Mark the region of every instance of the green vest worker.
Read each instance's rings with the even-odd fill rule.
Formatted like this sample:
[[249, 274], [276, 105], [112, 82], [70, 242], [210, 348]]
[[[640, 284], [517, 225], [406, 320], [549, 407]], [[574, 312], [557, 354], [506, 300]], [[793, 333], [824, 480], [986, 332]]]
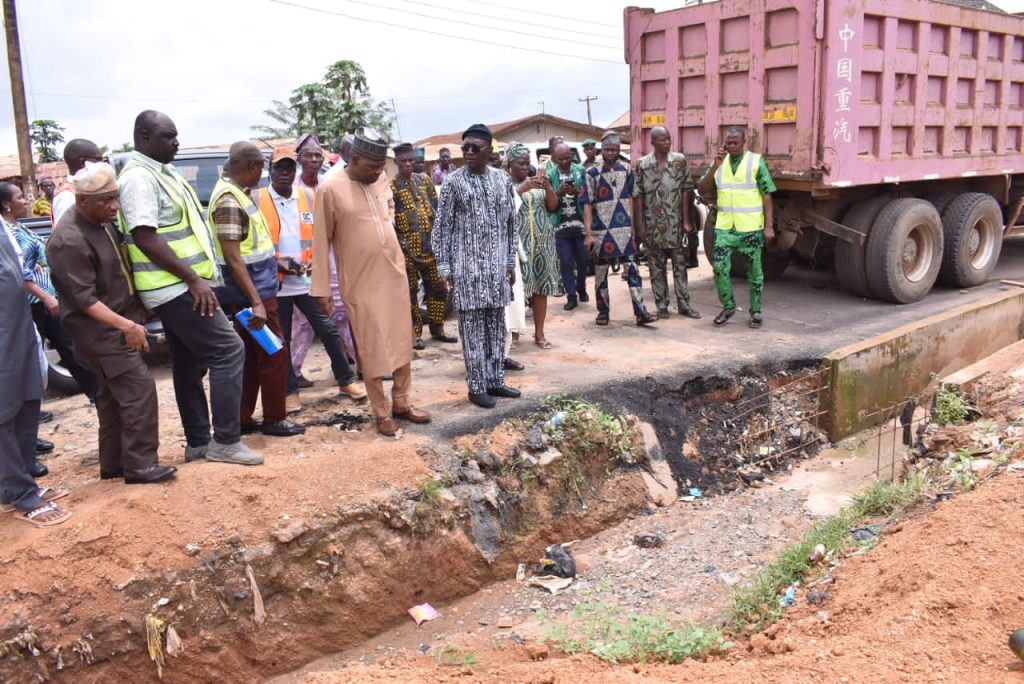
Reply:
[[[223, 267], [225, 286], [217, 289], [218, 298], [228, 314], [233, 315], [250, 306], [252, 311], [250, 327], [256, 329], [265, 326], [279, 338], [284, 339], [279, 320], [277, 293], [279, 288], [278, 271], [287, 269], [287, 264], [278, 261], [273, 241], [266, 221], [250, 195], [250, 188], [258, 187], [265, 164], [262, 152], [251, 142], [236, 142], [230, 148], [224, 176], [215, 185], [209, 201], [209, 216], [216, 233], [217, 262]], [[287, 351], [282, 349], [270, 354], [236, 320], [235, 326], [246, 347], [241, 404], [241, 428], [243, 433], [259, 431], [272, 436], [288, 437], [303, 434], [305, 428], [287, 419], [285, 399], [289, 358]], [[262, 422], [253, 421], [253, 416], [258, 396], [262, 398]]]
[[[171, 164], [178, 149], [177, 130], [171, 118], [159, 112], [147, 110], [137, 116], [134, 129], [135, 150], [119, 176], [120, 228], [124, 234], [134, 285], [144, 306], [161, 318], [171, 356], [176, 399], [187, 442], [185, 453], [186, 463], [205, 457], [210, 460], [251, 465], [262, 463], [263, 458], [241, 442], [240, 409], [245, 348], [221, 309], [212, 288], [223, 284], [212, 235], [203, 218], [200, 204], [192, 188]], [[202, 379], [209, 372], [210, 400], [208, 405]], [[211, 444], [211, 412], [213, 435]]]
[[731, 269], [733, 252], [739, 252], [746, 261], [750, 303], [749, 327], [756, 329], [762, 326], [761, 304], [764, 282], [761, 258], [766, 240], [774, 238], [772, 194], [776, 189], [761, 155], [745, 150], [745, 131], [735, 126], [726, 130], [723, 148], [719, 150], [714, 163], [698, 184], [697, 189], [705, 197], [716, 194], [717, 215], [712, 259], [716, 289], [723, 309], [713, 321], [716, 326], [724, 325], [735, 313], [736, 307], [731, 284]]

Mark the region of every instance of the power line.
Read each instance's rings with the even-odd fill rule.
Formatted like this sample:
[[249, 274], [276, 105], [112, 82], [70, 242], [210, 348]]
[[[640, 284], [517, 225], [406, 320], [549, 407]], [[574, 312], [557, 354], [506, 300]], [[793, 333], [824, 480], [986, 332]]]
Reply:
[[165, 101], [182, 102], [220, 102], [227, 103], [238, 102], [267, 103], [265, 99], [232, 98], [184, 97], [174, 97], [162, 95], [117, 95], [95, 94], [54, 93], [48, 92], [38, 92], [40, 96], [79, 99], [118, 100]]
[[588, 61], [620, 65], [621, 61], [597, 58], [525, 47], [437, 31], [390, 22], [349, 15], [341, 12], [303, 5], [285, 0], [268, 0], [273, 3], [344, 18], [355, 21], [387, 26], [412, 31], [423, 34], [435, 35], [449, 39], [460, 40], [505, 48], [554, 56], [565, 57]]
[[538, 11], [508, 7], [500, 3], [488, 2], [481, 0], [474, 0], [472, 4], [481, 5], [485, 5], [498, 8], [505, 9], [509, 11], [516, 11], [528, 13], [532, 15], [543, 16], [570, 21], [577, 23], [584, 23], [613, 28], [621, 28], [621, 25], [594, 21], [577, 17], [547, 13]]
[[[528, 22], [492, 14], [486, 14], [474, 9], [472, 13], [476, 16], [495, 19], [502, 21], [513, 21], [522, 26], [533, 26], [550, 30], [559, 30], [563, 27], [553, 27], [547, 24]], [[598, 33], [573, 29], [571, 34], [578, 35], [588, 35], [602, 38], [621, 39], [622, 35], [614, 35], [606, 33]], [[405, 4], [418, 5], [422, 5], [421, 0], [396, 0]], [[457, 11], [446, 8], [434, 8], [437, 9], [445, 9], [445, 11]], [[551, 38], [555, 40], [562, 40], [559, 38]]]

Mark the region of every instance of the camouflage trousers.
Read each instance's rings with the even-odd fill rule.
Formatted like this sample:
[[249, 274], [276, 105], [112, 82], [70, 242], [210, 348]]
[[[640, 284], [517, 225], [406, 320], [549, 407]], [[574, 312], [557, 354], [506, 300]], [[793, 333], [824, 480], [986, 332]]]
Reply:
[[736, 309], [731, 280], [732, 259], [734, 251], [739, 253], [746, 263], [750, 302], [749, 314], [761, 314], [761, 302], [764, 289], [764, 278], [761, 258], [765, 243], [763, 231], [741, 233], [733, 230], [715, 230], [715, 240], [712, 257], [715, 284], [720, 303], [724, 309]]
[[649, 246], [647, 251], [651, 286], [658, 311], [668, 311], [670, 304], [667, 277], [667, 263], [671, 261], [675, 297], [677, 306], [685, 308], [690, 306], [690, 297], [688, 289], [688, 279], [686, 266], [688, 257], [688, 244], [681, 247], [663, 249]]

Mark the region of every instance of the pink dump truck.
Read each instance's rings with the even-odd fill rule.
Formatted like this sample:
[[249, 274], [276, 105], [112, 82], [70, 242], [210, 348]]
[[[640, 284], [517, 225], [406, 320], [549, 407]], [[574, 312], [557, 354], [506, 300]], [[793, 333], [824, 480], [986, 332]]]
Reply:
[[774, 197], [777, 245], [765, 255], [765, 271], [779, 273], [791, 257], [818, 264], [833, 262], [843, 288], [856, 295], [907, 304], [922, 299], [937, 282], [950, 287], [969, 287], [986, 281], [998, 260], [1004, 235], [1016, 230], [1024, 203], [1024, 17], [930, 0], [724, 0], [662, 12], [631, 7], [624, 11], [626, 61], [630, 65], [632, 150], [635, 159], [649, 151], [649, 128], [664, 124], [673, 135], [673, 145], [702, 170], [713, 158], [727, 126], [744, 126], [750, 149], [764, 156], [779, 190]]

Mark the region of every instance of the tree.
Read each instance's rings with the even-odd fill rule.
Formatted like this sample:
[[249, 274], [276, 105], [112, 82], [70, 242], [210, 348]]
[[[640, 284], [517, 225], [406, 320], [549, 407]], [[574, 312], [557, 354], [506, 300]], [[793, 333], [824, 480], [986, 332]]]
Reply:
[[345, 134], [363, 126], [370, 126], [389, 136], [394, 123], [394, 113], [390, 106], [372, 99], [365, 73], [357, 61], [341, 60], [331, 65], [320, 82], [304, 84], [293, 90], [287, 103], [277, 100], [272, 101], [272, 107], [262, 112], [274, 123], [253, 125], [252, 131], [271, 137], [294, 137], [306, 132], [314, 132], [332, 147], [337, 147]]
[[29, 138], [35, 143], [41, 162], [54, 162], [60, 159], [56, 151], [56, 146], [65, 140], [63, 134], [64, 128], [53, 120], [44, 119], [31, 121]]

